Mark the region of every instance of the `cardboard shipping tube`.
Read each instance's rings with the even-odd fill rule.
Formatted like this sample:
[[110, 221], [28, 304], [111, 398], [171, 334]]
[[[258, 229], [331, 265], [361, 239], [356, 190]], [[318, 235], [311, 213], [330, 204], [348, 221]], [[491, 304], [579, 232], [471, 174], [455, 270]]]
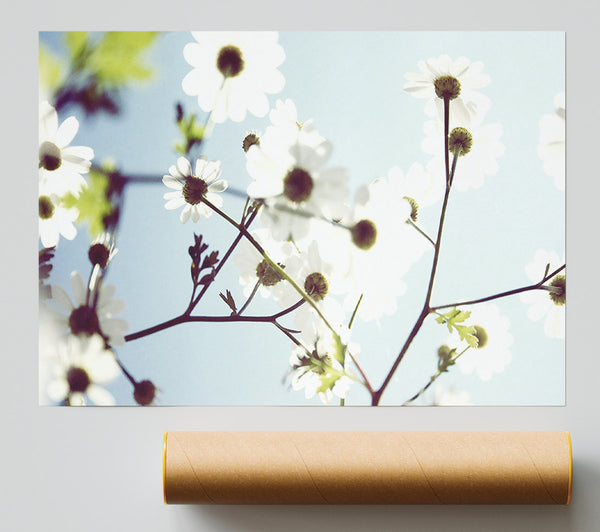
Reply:
[[164, 503], [195, 504], [568, 504], [570, 500], [572, 469], [571, 446], [569, 432], [167, 432], [164, 436], [163, 463]]

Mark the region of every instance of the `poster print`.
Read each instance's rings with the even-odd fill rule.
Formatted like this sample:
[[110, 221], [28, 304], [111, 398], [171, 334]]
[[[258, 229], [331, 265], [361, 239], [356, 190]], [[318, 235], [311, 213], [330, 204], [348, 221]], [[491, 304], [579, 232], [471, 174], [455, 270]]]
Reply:
[[40, 34], [39, 181], [40, 404], [61, 405], [561, 405], [565, 396], [565, 67], [564, 32], [53, 32]]

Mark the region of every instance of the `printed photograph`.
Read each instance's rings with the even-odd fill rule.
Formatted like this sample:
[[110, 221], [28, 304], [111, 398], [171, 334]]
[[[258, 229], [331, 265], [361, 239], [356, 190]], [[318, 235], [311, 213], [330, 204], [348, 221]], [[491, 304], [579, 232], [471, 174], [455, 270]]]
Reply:
[[198, 31], [186, 32], [73, 32], [39, 32], [39, 404], [67, 406], [271, 405], [372, 406], [564, 405], [566, 352], [565, 159], [565, 32]]

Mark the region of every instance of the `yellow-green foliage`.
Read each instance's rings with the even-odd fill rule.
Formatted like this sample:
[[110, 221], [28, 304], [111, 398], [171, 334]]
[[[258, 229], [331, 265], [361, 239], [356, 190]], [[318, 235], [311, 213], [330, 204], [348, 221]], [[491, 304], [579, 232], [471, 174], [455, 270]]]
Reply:
[[89, 175], [89, 185], [81, 191], [79, 197], [69, 194], [63, 198], [63, 204], [67, 207], [76, 207], [79, 211], [78, 223], [89, 222], [89, 231], [93, 237], [98, 235], [105, 229], [104, 218], [112, 212], [112, 206], [106, 195], [108, 184], [108, 177], [103, 173], [95, 169], [91, 169]]

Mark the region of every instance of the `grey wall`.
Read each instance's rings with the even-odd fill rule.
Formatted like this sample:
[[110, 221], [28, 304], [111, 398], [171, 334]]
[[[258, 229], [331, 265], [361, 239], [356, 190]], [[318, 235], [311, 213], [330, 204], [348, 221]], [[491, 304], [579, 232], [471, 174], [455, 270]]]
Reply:
[[[2, 363], [0, 370], [1, 437], [0, 530], [93, 531], [117, 530], [156, 531], [302, 530], [323, 529], [353, 531], [376, 530], [515, 531], [599, 531], [600, 461], [597, 406], [598, 353], [596, 332], [597, 266], [598, 137], [600, 84], [597, 55], [599, 48], [597, 13], [582, 1], [508, 1], [489, 3], [462, 0], [417, 2], [351, 1], [260, 2], [256, 0], [214, 3], [172, 1], [158, 4], [109, 0], [91, 4], [58, 1], [39, 5], [31, 1], [15, 2], [1, 24], [2, 92], [0, 217]], [[569, 278], [567, 407], [507, 408], [380, 409], [254, 408], [61, 409], [37, 407], [36, 223], [34, 218], [36, 186], [34, 159], [37, 125], [37, 31], [79, 29], [190, 29], [191, 24], [199, 28], [340, 29], [550, 29], [567, 31], [568, 111], [568, 250]], [[164, 507], [161, 490], [161, 451], [163, 430], [571, 430], [574, 450], [573, 503], [568, 507]]]

